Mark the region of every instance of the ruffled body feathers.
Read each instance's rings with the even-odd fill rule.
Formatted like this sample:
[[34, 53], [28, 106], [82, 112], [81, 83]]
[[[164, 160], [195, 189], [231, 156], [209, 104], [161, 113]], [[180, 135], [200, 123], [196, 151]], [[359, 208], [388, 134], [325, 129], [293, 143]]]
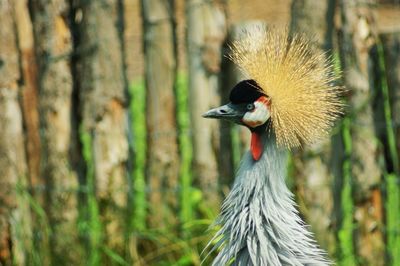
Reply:
[[275, 138], [266, 133], [262, 135], [265, 140], [265, 151], [259, 161], [254, 161], [250, 153], [246, 154], [238, 171], [233, 188], [223, 204], [221, 213], [215, 224], [221, 227], [210, 243], [215, 242], [211, 251], [218, 250], [218, 254], [212, 265], [219, 266], [230, 265], [255, 266], [272, 265], [270, 266], [289, 265], [330, 265], [323, 250], [319, 249], [296, 210], [292, 194], [288, 189], [285, 183], [286, 165], [286, 152], [276, 146]]

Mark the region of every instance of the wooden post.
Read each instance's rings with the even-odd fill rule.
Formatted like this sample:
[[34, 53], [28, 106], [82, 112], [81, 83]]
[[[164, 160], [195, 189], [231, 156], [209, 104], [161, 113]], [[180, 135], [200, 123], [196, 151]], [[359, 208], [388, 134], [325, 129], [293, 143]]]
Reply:
[[21, 61], [22, 81], [23, 90], [22, 91], [22, 101], [24, 124], [26, 132], [26, 137], [25, 144], [27, 152], [28, 174], [30, 183], [34, 191], [40, 187], [40, 183], [44, 180], [39, 180], [40, 162], [40, 157], [41, 153], [40, 146], [39, 125], [38, 102], [38, 97], [37, 68], [34, 45], [33, 27], [28, 8], [28, 0], [14, 0], [15, 17]]
[[17, 37], [15, 25], [15, 20], [12, 1], [0, 1], [0, 23], [2, 26], [0, 32], [0, 121], [2, 128], [0, 131], [0, 265], [23, 265], [30, 262], [27, 255], [32, 247], [30, 243], [32, 235], [30, 229], [30, 214], [26, 199], [27, 187], [27, 168], [25, 152], [22, 113], [18, 98], [20, 88], [18, 82], [21, 77], [19, 61], [19, 50], [17, 44]]
[[127, 117], [126, 87], [124, 69], [122, 35], [120, 26], [120, 4], [118, 0], [102, 1], [96, 1], [76, 0], [74, 4], [76, 35], [76, 61], [77, 87], [79, 91], [80, 113], [81, 118], [80, 129], [80, 135], [83, 147], [84, 157], [87, 165], [86, 182], [89, 188], [88, 203], [89, 222], [92, 230], [90, 237], [91, 248], [90, 259], [91, 263], [100, 263], [97, 253], [104, 250], [102, 264], [109, 264], [112, 260], [110, 253], [121, 257], [125, 256], [127, 197], [129, 186], [126, 166], [129, 152], [127, 133], [128, 128]]
[[370, 61], [370, 50], [376, 43], [376, 37], [373, 6], [375, 1], [344, 0], [340, 1], [342, 25], [340, 36], [341, 61], [345, 85], [349, 91], [350, 118], [348, 139], [351, 143], [350, 163], [351, 169], [349, 173], [352, 179], [352, 192], [354, 203], [354, 208], [355, 236], [354, 240], [356, 253], [361, 264], [378, 265], [383, 265], [384, 252], [382, 198], [380, 187], [380, 183], [382, 179], [382, 170], [379, 165], [382, 158], [382, 153], [378, 146], [377, 136], [375, 134], [375, 130], [372, 101], [373, 91], [369, 69]]
[[52, 264], [60, 265], [77, 264], [83, 259], [83, 248], [80, 243], [77, 229], [78, 221], [78, 176], [71, 168], [69, 157], [71, 142], [71, 113], [72, 106], [71, 102], [72, 96], [73, 82], [70, 68], [72, 47], [72, 38], [69, 19], [69, 5], [68, 1], [43, 1], [39, 0], [32, 4], [32, 15], [36, 55], [39, 69], [38, 78], [38, 102], [41, 139], [41, 160], [40, 177], [45, 185], [43, 206], [48, 216], [51, 230], [49, 241]]
[[176, 76], [175, 34], [173, 24], [173, 0], [142, 0], [145, 62], [146, 91], [147, 155], [147, 180], [149, 188], [149, 213], [148, 220], [150, 227], [164, 229], [168, 226], [173, 228], [177, 225], [178, 201], [178, 165], [179, 165], [175, 111], [174, 87]]
[[191, 0], [187, 2], [186, 10], [187, 22], [187, 42], [189, 77], [189, 87], [191, 119], [193, 150], [193, 169], [194, 179], [201, 189], [204, 196], [203, 202], [208, 215], [212, 217], [216, 214], [220, 204], [218, 173], [218, 155], [220, 152], [220, 131], [219, 122], [202, 118], [202, 114], [208, 110], [220, 105], [220, 101], [218, 73], [220, 73], [221, 47], [226, 35], [226, 23], [224, 11], [219, 1]]

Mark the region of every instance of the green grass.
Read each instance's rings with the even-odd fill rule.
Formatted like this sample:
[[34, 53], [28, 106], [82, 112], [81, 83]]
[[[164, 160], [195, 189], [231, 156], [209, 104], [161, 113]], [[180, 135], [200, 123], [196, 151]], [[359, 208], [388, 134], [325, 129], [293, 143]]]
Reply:
[[92, 151], [92, 138], [90, 133], [84, 130], [82, 126], [80, 128], [80, 135], [82, 146], [82, 153], [87, 167], [86, 171], [87, 191], [87, 219], [85, 224], [84, 222], [83, 228], [89, 236], [89, 243], [88, 258], [87, 265], [100, 265], [101, 257], [100, 253], [100, 249], [102, 242], [102, 228], [101, 224], [100, 219], [99, 209], [95, 194], [94, 186], [95, 182], [95, 168], [93, 156]]
[[133, 121], [131, 121], [131, 129], [133, 136], [134, 164], [133, 175], [133, 201], [132, 226], [134, 231], [144, 230], [146, 226], [147, 205], [146, 200], [146, 183], [145, 178], [146, 156], [146, 122], [145, 111], [146, 95], [144, 81], [137, 81], [130, 86], [129, 90], [131, 101], [129, 108], [130, 116]]
[[[187, 76], [180, 72], [177, 77], [176, 88], [175, 88], [177, 111], [177, 122], [179, 130], [178, 139], [181, 162], [179, 171], [180, 175], [180, 218], [183, 225], [193, 220], [194, 216], [194, 209], [198, 200], [195, 194], [196, 190], [192, 186], [192, 176], [191, 172], [192, 152], [190, 133], [190, 124], [188, 100], [188, 83]], [[182, 229], [184, 235], [186, 234], [185, 225]]]
[[386, 213], [386, 222], [387, 248], [389, 260], [390, 265], [400, 265], [400, 199], [399, 178], [394, 174], [389, 174], [385, 176], [386, 186], [386, 191], [387, 193], [385, 205]]
[[338, 233], [340, 252], [339, 265], [346, 266], [352, 266], [357, 265], [355, 253], [353, 243], [354, 243], [353, 236], [354, 226], [353, 221], [354, 205], [352, 195], [352, 182], [351, 163], [352, 143], [350, 127], [351, 119], [347, 117], [343, 122], [342, 136], [344, 145], [345, 153], [345, 159], [343, 163], [342, 169], [343, 177], [343, 184], [341, 194], [341, 207], [342, 217], [341, 226]]
[[[338, 248], [339, 252], [337, 261], [338, 265], [345, 266], [352, 266], [357, 265], [357, 258], [355, 252], [353, 235], [355, 226], [353, 221], [354, 205], [352, 194], [352, 165], [351, 160], [352, 148], [351, 125], [351, 117], [348, 116], [343, 119], [342, 124], [340, 129], [344, 147], [344, 158], [341, 171], [342, 173], [342, 186], [340, 196], [341, 224], [337, 233], [338, 239]], [[333, 70], [334, 74], [338, 77], [340, 77], [342, 71], [339, 53], [335, 52], [332, 54]]]
[[212, 220], [202, 219], [193, 219], [193, 220], [184, 224], [184, 228], [185, 235], [183, 236], [176, 235], [175, 232], [170, 231], [153, 229], [149, 228], [138, 233], [138, 236], [140, 240], [146, 243], [152, 243], [153, 249], [142, 254], [142, 263], [145, 265], [200, 265], [202, 258], [201, 253], [207, 242], [211, 237], [214, 232], [213, 231], [207, 232], [207, 228], [211, 225]]

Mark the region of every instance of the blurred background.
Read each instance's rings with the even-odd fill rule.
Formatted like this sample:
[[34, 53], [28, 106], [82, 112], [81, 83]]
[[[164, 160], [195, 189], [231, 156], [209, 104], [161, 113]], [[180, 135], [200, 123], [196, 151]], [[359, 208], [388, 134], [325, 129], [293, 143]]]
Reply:
[[208, 230], [233, 182], [236, 168], [242, 155], [249, 147], [248, 131], [226, 123], [203, 119], [201, 113], [226, 101], [231, 87], [243, 77], [226, 57], [229, 43], [244, 29], [260, 23], [289, 27], [292, 32], [301, 31], [313, 36], [316, 44], [333, 60], [340, 81], [347, 89], [344, 100], [349, 108], [326, 141], [288, 153], [289, 159], [287, 183], [295, 195], [301, 215], [310, 225], [319, 243], [339, 265], [400, 265], [400, 0], [256, 0], [250, 1], [226, 0], [0, 0], [0, 265], [199, 265], [204, 257], [200, 253], [214, 232]]

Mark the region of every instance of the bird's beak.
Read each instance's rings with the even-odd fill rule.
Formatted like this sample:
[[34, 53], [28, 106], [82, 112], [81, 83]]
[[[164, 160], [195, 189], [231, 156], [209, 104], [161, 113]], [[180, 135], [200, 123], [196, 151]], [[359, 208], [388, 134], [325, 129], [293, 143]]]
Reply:
[[203, 117], [206, 118], [222, 119], [238, 123], [241, 123], [241, 119], [242, 119], [245, 113], [245, 110], [238, 105], [232, 104], [233, 103], [228, 103], [228, 104], [212, 109], [203, 114]]

